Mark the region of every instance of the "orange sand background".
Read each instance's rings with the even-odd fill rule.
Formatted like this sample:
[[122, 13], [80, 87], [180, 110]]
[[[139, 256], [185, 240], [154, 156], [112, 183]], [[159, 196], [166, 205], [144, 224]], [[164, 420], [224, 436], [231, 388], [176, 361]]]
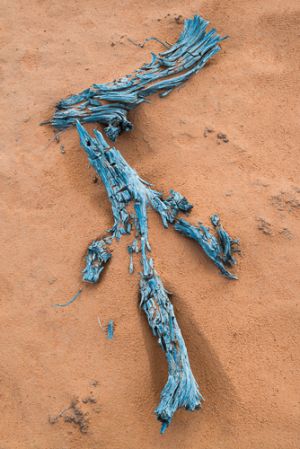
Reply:
[[[299, 390], [299, 195], [299, 131], [296, 112], [299, 24], [299, 4], [295, 0], [151, 1], [1, 0], [1, 58], [1, 245], [0, 398], [1, 402], [0, 449], [296, 449], [300, 447]], [[120, 137], [116, 145], [141, 176], [166, 193], [170, 187], [180, 191], [195, 205], [190, 220], [208, 222], [210, 213], [219, 212], [228, 231], [241, 238], [242, 252], [237, 269], [239, 281], [233, 283], [221, 277], [199, 248], [170, 229], [164, 230], [157, 216], [150, 214], [150, 237], [157, 269], [167, 288], [173, 292], [173, 301], [189, 352], [192, 367], [206, 400], [202, 412], [179, 411], [163, 438], [153, 412], [167, 374], [165, 359], [138, 306], [138, 274], [129, 276], [127, 248], [131, 238], [124, 238], [114, 250], [113, 258], [99, 285], [86, 288], [79, 299], [67, 309], [55, 309], [51, 305], [68, 300], [79, 288], [86, 244], [112, 224], [110, 205], [102, 185], [93, 183], [94, 174], [79, 144], [75, 129], [62, 134], [60, 143], [51, 142], [54, 133], [50, 127], [39, 127], [39, 122], [50, 117], [57, 100], [97, 82], [106, 82], [132, 71], [148, 60], [150, 50], [159, 51], [161, 45], [150, 41], [142, 50], [128, 41], [128, 37], [138, 42], [151, 35], [174, 43], [182, 27], [174, 21], [178, 14], [188, 18], [197, 12], [210, 20], [220, 33], [231, 35], [222, 50], [204, 70], [165, 99], [153, 98], [131, 114], [135, 130]], [[48, 418], [61, 412], [75, 396], [80, 400], [89, 395], [98, 402], [78, 405], [89, 417], [88, 433], [81, 434], [78, 427], [61, 419], [50, 425]], [[109, 343], [97, 322], [98, 315], [103, 324], [115, 319], [115, 339]], [[230, 143], [218, 143], [217, 132], [226, 133]], [[216, 130], [205, 139], [205, 126]], [[66, 154], [59, 152], [62, 143]]]

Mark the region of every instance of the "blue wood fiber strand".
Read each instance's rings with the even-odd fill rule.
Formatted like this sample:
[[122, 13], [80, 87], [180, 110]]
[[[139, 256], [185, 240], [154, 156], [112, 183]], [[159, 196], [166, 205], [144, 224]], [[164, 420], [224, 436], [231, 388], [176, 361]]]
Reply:
[[107, 338], [110, 340], [112, 340], [114, 335], [114, 321], [112, 320], [110, 320], [107, 327]]
[[66, 303], [62, 304], [54, 304], [54, 307], [66, 307], [73, 303], [80, 295], [82, 291], [82, 289], [78, 289], [80, 290]]

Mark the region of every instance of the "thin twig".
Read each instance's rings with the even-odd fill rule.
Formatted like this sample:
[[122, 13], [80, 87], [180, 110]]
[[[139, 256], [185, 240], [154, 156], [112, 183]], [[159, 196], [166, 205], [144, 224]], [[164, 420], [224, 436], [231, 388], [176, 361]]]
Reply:
[[101, 329], [102, 331], [103, 329], [103, 327], [99, 316], [98, 315], [97, 319], [99, 326]]
[[67, 303], [63, 304], [54, 304], [53, 307], [66, 307], [73, 303], [80, 295], [83, 289], [84, 288], [79, 289], [78, 291]]
[[49, 147], [53, 141], [55, 141], [59, 142], [58, 137], [62, 132], [63, 131], [60, 131], [56, 133], [50, 140], [42, 150], [43, 151], [44, 151], [49, 148]]
[[132, 38], [127, 38], [129, 42], [133, 43], [132, 44], [141, 48], [144, 48], [145, 45], [148, 41], [153, 40], [159, 43], [164, 46], [164, 47], [168, 49], [169, 48], [173, 45], [171, 44], [166, 41], [164, 42], [159, 39], [155, 37], [149, 37], [145, 39], [143, 39], [145, 40], [141, 43], [136, 42], [131, 39]]

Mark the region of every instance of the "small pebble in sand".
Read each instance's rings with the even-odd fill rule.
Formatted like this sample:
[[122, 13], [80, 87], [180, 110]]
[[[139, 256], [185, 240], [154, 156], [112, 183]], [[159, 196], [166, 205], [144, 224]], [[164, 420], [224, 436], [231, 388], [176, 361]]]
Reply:
[[184, 23], [184, 19], [182, 15], [179, 15], [175, 17], [175, 20], [177, 24], [182, 24]]
[[58, 421], [59, 417], [60, 416], [50, 416], [48, 417], [48, 421], [50, 424], [54, 424]]
[[204, 137], [207, 137], [207, 135], [214, 132], [215, 131], [211, 128], [206, 127], [204, 130], [204, 134], [203, 132]]
[[93, 379], [90, 381], [90, 385], [93, 387], [97, 387], [99, 383], [98, 380]]
[[96, 398], [92, 397], [93, 396], [88, 396], [82, 399], [82, 403], [86, 404], [91, 403], [95, 403], [97, 402]]
[[55, 283], [57, 279], [58, 278], [53, 277], [53, 278], [48, 279], [48, 283], [51, 285]]
[[229, 141], [229, 140], [226, 134], [225, 134], [221, 132], [220, 131], [217, 135], [217, 139], [218, 139], [224, 142], [224, 143], [228, 143]]

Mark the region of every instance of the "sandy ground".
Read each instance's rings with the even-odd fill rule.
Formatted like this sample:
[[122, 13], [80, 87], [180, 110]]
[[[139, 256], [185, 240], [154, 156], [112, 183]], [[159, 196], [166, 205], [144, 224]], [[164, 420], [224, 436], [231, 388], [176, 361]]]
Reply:
[[[298, 133], [296, 111], [299, 8], [297, 0], [276, 0], [148, 1], [2, 0], [1, 67], [1, 239], [0, 396], [1, 402], [0, 449], [246, 449], [296, 449], [300, 447], [299, 372], [299, 225], [300, 199]], [[166, 362], [138, 306], [138, 275], [128, 275], [127, 238], [115, 247], [112, 261], [98, 286], [86, 288], [79, 299], [67, 309], [53, 309], [52, 304], [68, 300], [79, 288], [86, 244], [113, 223], [110, 208], [103, 185], [93, 183], [94, 174], [79, 146], [75, 129], [64, 133], [59, 144], [53, 142], [53, 129], [37, 125], [50, 116], [57, 100], [97, 82], [106, 82], [132, 71], [148, 59], [149, 50], [159, 51], [160, 45], [151, 41], [141, 50], [126, 39], [140, 41], [152, 35], [174, 42], [181, 29], [174, 16], [189, 17], [198, 12], [230, 38], [208, 67], [164, 100], [153, 98], [151, 105], [140, 106], [131, 116], [135, 125], [134, 132], [121, 136], [116, 145], [141, 175], [166, 193], [172, 187], [185, 194], [195, 206], [190, 220], [208, 222], [210, 213], [219, 212], [227, 229], [242, 240], [242, 252], [237, 270], [239, 281], [231, 282], [220, 276], [198, 247], [171, 230], [164, 230], [157, 217], [151, 214], [150, 233], [157, 269], [168, 289], [173, 292], [173, 301], [189, 352], [192, 367], [206, 400], [202, 412], [179, 411], [163, 438], [153, 412], [166, 379]], [[75, 408], [89, 414], [80, 418], [82, 427], [59, 419], [53, 424], [48, 420], [69, 406], [74, 397], [79, 400]], [[115, 339], [109, 343], [97, 322], [98, 315], [103, 324], [115, 319]], [[217, 132], [226, 133], [229, 143], [218, 142]], [[204, 128], [216, 130], [204, 138]]]

